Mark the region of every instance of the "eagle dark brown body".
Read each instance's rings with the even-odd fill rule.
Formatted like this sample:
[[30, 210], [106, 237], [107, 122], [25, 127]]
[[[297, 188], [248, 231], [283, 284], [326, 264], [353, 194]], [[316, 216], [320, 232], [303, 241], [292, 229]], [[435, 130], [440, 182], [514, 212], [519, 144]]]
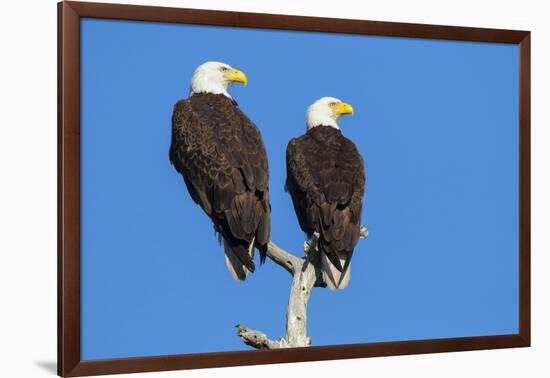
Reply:
[[[263, 141], [258, 129], [244, 113], [240, 110], [235, 101], [221, 94], [198, 93], [176, 103], [172, 118], [172, 139], [169, 153], [171, 162], [184, 179], [191, 197], [213, 221], [215, 229], [222, 237], [225, 243], [226, 257], [228, 247], [235, 255], [228, 256], [234, 269], [232, 273], [235, 278], [244, 279], [248, 271], [254, 272], [253, 247], [258, 247], [263, 263], [270, 238], [270, 211], [268, 181], [268, 161]], [[232, 269], [228, 260], [228, 268]]]
[[[287, 148], [287, 176], [286, 187], [292, 198], [293, 204], [302, 230], [311, 238], [315, 231], [319, 234], [318, 245], [319, 250], [342, 275], [346, 273], [355, 247], [360, 236], [361, 218], [365, 180], [364, 162], [355, 145], [342, 134], [340, 130], [329, 126], [318, 126], [312, 128], [304, 135], [290, 141]], [[341, 282], [333, 282], [336, 289]]]

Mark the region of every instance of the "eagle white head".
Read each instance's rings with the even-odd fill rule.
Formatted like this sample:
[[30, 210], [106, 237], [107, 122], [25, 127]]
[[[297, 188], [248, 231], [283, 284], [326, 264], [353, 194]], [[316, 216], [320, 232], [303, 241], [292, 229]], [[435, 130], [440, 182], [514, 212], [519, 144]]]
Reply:
[[330, 126], [339, 129], [338, 122], [343, 115], [349, 114], [353, 115], [354, 111], [353, 107], [349, 104], [343, 102], [339, 99], [331, 97], [322, 97], [311, 105], [309, 107], [306, 114], [306, 122], [308, 130], [317, 126]]
[[247, 81], [247, 77], [243, 72], [233, 68], [225, 63], [209, 61], [204, 63], [197, 68], [194, 73], [191, 82], [190, 95], [197, 93], [204, 93], [221, 94], [227, 97], [232, 98], [227, 91], [230, 85], [235, 82], [242, 83], [246, 85]]

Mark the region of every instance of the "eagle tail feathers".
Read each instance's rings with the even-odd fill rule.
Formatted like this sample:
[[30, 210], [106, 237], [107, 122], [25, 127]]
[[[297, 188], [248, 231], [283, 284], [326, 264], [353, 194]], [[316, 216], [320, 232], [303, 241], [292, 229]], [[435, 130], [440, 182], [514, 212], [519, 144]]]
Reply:
[[344, 263], [344, 268], [342, 272], [336, 268], [329, 258], [325, 253], [321, 253], [322, 273], [323, 279], [329, 289], [333, 290], [342, 289], [346, 288], [351, 278], [351, 267], [349, 261], [352, 260], [348, 257], [345, 259], [339, 259], [341, 264]]
[[226, 265], [232, 277], [236, 281], [241, 281], [245, 280], [250, 270], [248, 268], [239, 258], [237, 254], [236, 254], [231, 246], [224, 240], [223, 242], [224, 246], [224, 252]]
[[248, 254], [251, 260], [253, 261], [254, 257], [254, 252], [255, 236], [254, 236], [248, 247]]
[[260, 263], [261, 265], [265, 263], [267, 255], [267, 250], [268, 246], [266, 243], [265, 245], [259, 246], [258, 247], [259, 252], [260, 256]]
[[[253, 239], [246, 250], [243, 245], [234, 246], [232, 247], [225, 239], [223, 240], [224, 248], [224, 252], [226, 265], [230, 273], [234, 280], [239, 281], [245, 280], [249, 272], [254, 272], [255, 269], [254, 264], [254, 247], [255, 237]], [[244, 256], [245, 254], [247, 262], [243, 262], [240, 256]]]

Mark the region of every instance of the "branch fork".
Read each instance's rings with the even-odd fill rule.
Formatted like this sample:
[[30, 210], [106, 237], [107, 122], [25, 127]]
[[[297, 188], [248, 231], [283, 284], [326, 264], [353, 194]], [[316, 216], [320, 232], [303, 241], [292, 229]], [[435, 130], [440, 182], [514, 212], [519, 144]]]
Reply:
[[[317, 241], [319, 236], [316, 232], [311, 239], [304, 243], [304, 257], [300, 258], [284, 250], [271, 241], [268, 246], [267, 255], [270, 259], [290, 273], [292, 277], [292, 281], [286, 319], [286, 335], [277, 340], [272, 340], [263, 332], [251, 329], [243, 325], [237, 324], [237, 334], [245, 344], [257, 349], [275, 349], [295, 347], [306, 347], [311, 345], [311, 338], [307, 336], [306, 330], [307, 318], [307, 306], [313, 287], [326, 287], [326, 283], [323, 281], [320, 260], [317, 247]], [[361, 239], [365, 239], [368, 235], [367, 227], [361, 226]]]

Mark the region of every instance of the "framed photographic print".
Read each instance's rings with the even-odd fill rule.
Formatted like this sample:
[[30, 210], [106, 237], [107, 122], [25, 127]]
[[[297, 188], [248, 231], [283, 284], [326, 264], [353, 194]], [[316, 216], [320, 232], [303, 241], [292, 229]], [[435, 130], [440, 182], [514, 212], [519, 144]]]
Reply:
[[94, 3], [59, 2], [59, 99], [59, 273], [58, 375], [77, 376], [530, 346], [530, 32], [520, 31]]

